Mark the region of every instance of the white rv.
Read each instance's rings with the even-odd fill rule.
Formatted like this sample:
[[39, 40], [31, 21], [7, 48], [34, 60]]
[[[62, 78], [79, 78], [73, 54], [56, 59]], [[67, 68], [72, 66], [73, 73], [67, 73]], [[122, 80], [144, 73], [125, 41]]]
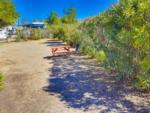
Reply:
[[0, 31], [0, 39], [7, 39], [8, 37], [8, 35], [9, 33], [7, 28], [1, 28]]
[[0, 39], [7, 39], [11, 34], [11, 36], [15, 34], [16, 32], [16, 28], [15, 30], [14, 26], [6, 26], [8, 27], [0, 28]]

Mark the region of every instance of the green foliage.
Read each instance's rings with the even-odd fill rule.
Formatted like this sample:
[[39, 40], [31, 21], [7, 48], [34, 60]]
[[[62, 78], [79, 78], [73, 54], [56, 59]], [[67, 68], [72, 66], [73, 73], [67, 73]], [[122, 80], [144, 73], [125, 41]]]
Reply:
[[1, 91], [3, 87], [2, 88], [3, 82], [3, 78], [4, 80], [2, 73], [0, 73], [0, 91]]
[[18, 17], [19, 16], [17, 12], [16, 11], [15, 7], [11, 1], [12, 0], [0, 0], [0, 27], [2, 27], [16, 22], [16, 20]]
[[17, 30], [16, 35], [16, 42], [20, 42], [22, 38], [21, 31], [19, 30]]
[[149, 21], [150, 13], [150, 1], [148, 0], [120, 0], [118, 4], [112, 6], [112, 8], [106, 11], [100, 15], [95, 17], [90, 18], [82, 23], [81, 22], [80, 29], [82, 32], [81, 40], [81, 44], [80, 48], [81, 52], [85, 53], [100, 60], [104, 64], [106, 68], [117, 73], [119, 78], [123, 80], [125, 79], [133, 81], [136, 81], [137, 86], [142, 87], [140, 88], [146, 89], [150, 88], [150, 74], [149, 76], [150, 70], [150, 35], [150, 19]]
[[37, 40], [45, 38], [49, 38], [50, 35], [48, 30], [37, 29], [31, 28], [29, 29], [27, 29], [17, 30], [17, 36], [16, 40], [17, 42], [22, 41], [33, 40]]
[[[137, 78], [137, 76], [144, 79], [145, 73], [146, 71], [147, 73], [147, 69], [143, 69], [142, 66], [141, 62], [146, 58], [150, 59], [149, 55], [150, 45], [150, 31], [149, 33], [150, 27], [150, 23], [149, 19], [150, 15], [150, 1], [148, 0], [131, 0], [127, 1], [125, 0], [121, 0], [118, 4], [113, 6], [111, 10], [106, 11], [102, 16], [103, 19], [102, 23], [105, 28], [106, 37], [112, 42], [107, 43], [110, 44], [113, 42], [113, 47], [110, 48], [115, 52], [111, 52], [110, 54], [116, 52], [115, 54], [119, 60], [116, 60], [115, 56], [113, 61], [118, 61], [114, 66], [119, 65], [114, 69], [118, 71], [116, 72], [123, 73], [124, 76], [129, 79], [133, 79]], [[110, 55], [111, 57], [112, 59], [112, 55]], [[147, 81], [147, 79], [144, 80]]]
[[77, 29], [78, 24], [72, 25], [75, 27], [73, 28], [72, 26], [72, 30], [68, 35], [68, 40], [67, 40], [70, 44], [71, 45], [75, 47], [75, 45], [80, 43], [81, 42], [80, 37], [82, 35], [80, 30]]
[[99, 55], [102, 62], [103, 60], [103, 62], [106, 61], [106, 56], [105, 52], [101, 50]]
[[29, 37], [26, 31], [27, 30], [17, 30], [17, 33], [16, 42], [25, 41], [27, 41]]
[[62, 19], [63, 24], [64, 23], [67, 23], [72, 24], [78, 22], [76, 21], [76, 17], [77, 13], [76, 15], [76, 9], [73, 7], [68, 8], [70, 9], [65, 10], [65, 15]]
[[79, 31], [77, 30], [78, 24], [77, 23], [75, 24], [66, 24], [54, 25], [50, 25], [48, 28], [53, 35], [53, 39], [54, 38], [64, 41], [73, 46], [78, 42], [79, 38]]
[[143, 75], [139, 77], [138, 78], [136, 82], [135, 81], [135, 86], [139, 89], [146, 90], [150, 90], [150, 74], [148, 73], [147, 75]]
[[38, 40], [43, 38], [42, 35], [42, 30], [40, 29], [34, 29], [32, 28], [30, 29], [31, 35], [30, 39], [34, 40]]
[[140, 62], [140, 67], [141, 67], [139, 75], [137, 81], [136, 86], [142, 89], [149, 89], [150, 91], [150, 56], [146, 57]]
[[[77, 29], [78, 25], [77, 21], [76, 20], [76, 9], [73, 7], [71, 7], [69, 8], [64, 11], [65, 15], [61, 18], [60, 18], [55, 11], [51, 12], [51, 14], [47, 22], [48, 23], [47, 27], [48, 25], [48, 29], [51, 33], [54, 39], [55, 38], [66, 42], [72, 46], [74, 46], [79, 42], [80, 36], [80, 30]], [[61, 22], [60, 20], [61, 19]]]
[[61, 22], [61, 21], [56, 12], [54, 11], [52, 11], [49, 18], [48, 19], [48, 23], [51, 24], [60, 24]]
[[77, 10], [73, 7], [69, 7], [71, 8], [65, 9], [64, 14], [64, 16], [60, 18], [57, 14], [57, 13], [58, 12], [52, 11], [47, 21], [48, 25], [54, 25], [69, 24], [73, 24], [77, 23], [76, 16], [77, 16], [76, 11]]

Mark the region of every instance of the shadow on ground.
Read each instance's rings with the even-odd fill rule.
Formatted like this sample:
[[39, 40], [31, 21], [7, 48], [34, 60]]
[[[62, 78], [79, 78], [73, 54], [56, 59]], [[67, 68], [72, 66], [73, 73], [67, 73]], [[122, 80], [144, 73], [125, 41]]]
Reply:
[[48, 46], [56, 46], [65, 45], [62, 41], [52, 40], [48, 40], [42, 44], [46, 44]]
[[[109, 75], [101, 68], [97, 62], [82, 56], [73, 55], [66, 57], [52, 57], [48, 56], [43, 59], [52, 60], [53, 62], [53, 68], [49, 70], [52, 74], [49, 79], [49, 86], [44, 87], [43, 90], [47, 92], [52, 95], [57, 95], [61, 100], [61, 101], [65, 102], [68, 106], [69, 107], [81, 109], [87, 111], [91, 109], [96, 109], [102, 113], [106, 113], [114, 111], [114, 112], [121, 113], [149, 113], [150, 111], [150, 110], [149, 106], [140, 105], [136, 105], [132, 102], [131, 101], [126, 99], [125, 96], [126, 96], [133, 93], [134, 92], [132, 88], [115, 83], [113, 79], [113, 76]], [[55, 45], [57, 45], [56, 42]]]

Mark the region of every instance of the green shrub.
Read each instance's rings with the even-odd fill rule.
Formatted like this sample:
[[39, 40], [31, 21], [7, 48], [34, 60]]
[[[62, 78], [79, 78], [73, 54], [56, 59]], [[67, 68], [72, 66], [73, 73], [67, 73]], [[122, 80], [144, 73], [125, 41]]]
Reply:
[[27, 41], [28, 39], [28, 37], [25, 30], [17, 30], [17, 34], [16, 41], [18, 42], [23, 41]]
[[139, 76], [135, 83], [135, 86], [139, 89], [146, 90], [150, 90], [150, 74], [148, 73], [145, 75], [143, 75]]
[[0, 92], [2, 90], [3, 86], [3, 76], [0, 72]]
[[137, 88], [140, 88], [145, 90], [146, 89], [150, 90], [150, 56], [145, 58], [140, 62], [140, 72], [137, 78], [137, 80], [135, 84]]
[[[104, 19], [102, 19], [102, 25], [104, 26], [105, 30], [105, 36], [111, 41], [107, 44], [111, 46], [111, 52], [107, 52], [109, 53], [112, 60], [107, 63], [112, 63], [114, 64], [110, 67], [114, 67], [115, 71], [119, 72], [123, 77], [123, 78], [133, 80], [137, 79], [140, 86], [147, 88], [149, 87], [149, 69], [150, 63], [147, 62], [150, 60], [149, 54], [150, 56], [150, 34], [149, 30], [150, 26], [150, 22], [146, 20], [149, 18], [150, 14], [150, 1], [148, 0], [129, 0], [131, 1], [120, 0], [118, 4], [113, 6], [112, 9], [107, 11], [100, 16]], [[145, 63], [149, 67], [144, 67]], [[145, 58], [146, 60], [147, 64], [145, 62]]]
[[101, 50], [98, 55], [100, 60], [103, 62], [106, 61], [107, 57], [106, 59], [106, 53], [102, 50]]
[[31, 39], [34, 40], [38, 40], [42, 38], [41, 31], [40, 29], [35, 29], [31, 28], [30, 30], [31, 34]]
[[37, 40], [45, 38], [49, 38], [50, 36], [50, 32], [49, 34], [50, 31], [43, 29], [45, 30], [41, 29], [39, 29], [29, 28], [31, 29], [27, 28], [29, 29], [17, 30], [17, 34], [16, 41], [22, 41], [33, 40]]
[[77, 22], [76, 24], [67, 24], [53, 25], [48, 26], [48, 28], [52, 34], [53, 36], [53, 38], [61, 40], [65, 42], [66, 42], [71, 45], [75, 45], [79, 39], [79, 32], [77, 28], [78, 26]]
[[79, 27], [82, 32], [81, 40], [81, 44], [80, 48], [81, 52], [89, 55], [103, 62], [104, 66], [111, 71], [116, 72], [117, 75], [120, 80], [124, 80], [126, 79], [130, 81], [136, 81], [135, 85], [141, 88], [145, 89], [149, 89], [150, 87], [149, 82], [150, 84], [150, 74], [149, 76], [150, 70], [150, 37], [150, 21], [148, 21], [150, 16], [150, 1], [148, 0], [120, 0], [117, 4], [112, 6], [112, 8], [106, 11], [98, 16], [90, 18], [82, 23], [81, 23], [80, 27]]

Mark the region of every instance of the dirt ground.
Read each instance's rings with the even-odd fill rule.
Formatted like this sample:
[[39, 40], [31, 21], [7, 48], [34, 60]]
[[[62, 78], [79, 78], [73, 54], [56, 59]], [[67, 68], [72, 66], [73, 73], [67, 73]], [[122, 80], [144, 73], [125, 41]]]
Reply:
[[4, 90], [0, 94], [0, 113], [150, 113], [150, 94], [142, 95], [138, 92], [133, 90], [131, 87], [118, 84], [114, 83], [113, 76], [105, 72], [96, 61], [92, 60], [87, 57], [83, 56], [73, 55], [66, 57], [51, 57], [50, 49], [52, 46], [62, 44], [59, 42], [45, 39], [45, 40], [14, 43], [0, 43], [0, 69], [5, 76], [4, 86]]

